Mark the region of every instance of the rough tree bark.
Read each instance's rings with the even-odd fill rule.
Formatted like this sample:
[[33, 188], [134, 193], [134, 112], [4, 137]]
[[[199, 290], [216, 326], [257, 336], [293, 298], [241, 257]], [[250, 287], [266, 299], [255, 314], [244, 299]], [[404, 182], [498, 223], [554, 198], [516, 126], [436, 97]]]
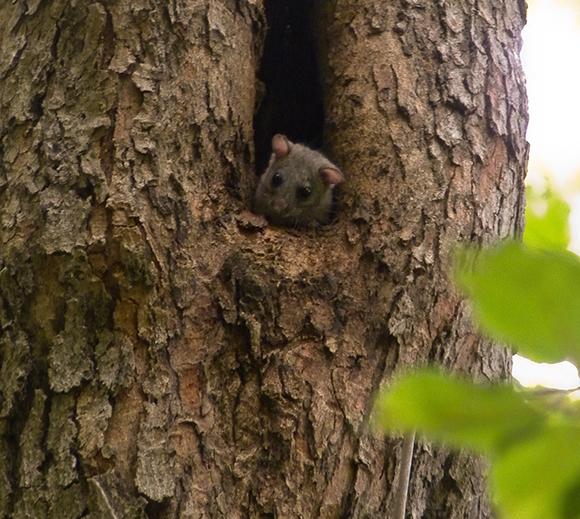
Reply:
[[[0, 517], [303, 518], [389, 517], [401, 440], [376, 437], [367, 428], [374, 393], [398, 370], [431, 361], [485, 380], [508, 376], [508, 353], [474, 334], [466, 306], [446, 278], [450, 248], [458, 241], [492, 242], [522, 230], [524, 197], [526, 100], [518, 53], [525, 14], [524, 0], [363, 0], [299, 3], [310, 19], [326, 118], [324, 141], [347, 175], [336, 220], [325, 229], [302, 231], [270, 226], [248, 213], [255, 181], [254, 122], [257, 77], [266, 31], [265, 7], [260, 0], [101, 1], [33, 0], [0, 3]], [[491, 517], [480, 461], [421, 443], [414, 456], [409, 507], [413, 518]], [[270, 110], [266, 133], [277, 128], [279, 113]], [[294, 24], [298, 37], [309, 27]]]

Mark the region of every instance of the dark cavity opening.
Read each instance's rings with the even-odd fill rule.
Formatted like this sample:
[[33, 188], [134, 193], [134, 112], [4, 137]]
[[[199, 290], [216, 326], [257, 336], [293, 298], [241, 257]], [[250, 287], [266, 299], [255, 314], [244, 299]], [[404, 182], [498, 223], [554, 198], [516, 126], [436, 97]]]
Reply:
[[263, 55], [258, 75], [263, 90], [257, 94], [261, 99], [254, 120], [254, 132], [256, 155], [256, 174], [262, 174], [266, 168], [271, 152], [271, 138], [278, 133], [284, 134], [292, 141], [301, 143], [315, 149], [320, 149], [322, 145], [324, 118], [323, 100], [316, 54], [316, 48], [309, 0], [265, 0], [265, 9], [268, 26]]

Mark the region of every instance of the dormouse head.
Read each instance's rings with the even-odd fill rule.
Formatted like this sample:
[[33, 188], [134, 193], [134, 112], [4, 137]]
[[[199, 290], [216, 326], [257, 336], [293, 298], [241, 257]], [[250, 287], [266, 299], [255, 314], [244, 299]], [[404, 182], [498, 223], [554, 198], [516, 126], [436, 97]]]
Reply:
[[272, 154], [268, 168], [262, 177], [256, 193], [255, 208], [258, 213], [265, 215], [275, 223], [287, 225], [307, 225], [314, 222], [323, 223], [327, 222], [332, 206], [332, 191], [335, 186], [343, 181], [343, 173], [322, 154], [299, 144], [294, 144], [283, 135], [277, 133], [272, 140]]

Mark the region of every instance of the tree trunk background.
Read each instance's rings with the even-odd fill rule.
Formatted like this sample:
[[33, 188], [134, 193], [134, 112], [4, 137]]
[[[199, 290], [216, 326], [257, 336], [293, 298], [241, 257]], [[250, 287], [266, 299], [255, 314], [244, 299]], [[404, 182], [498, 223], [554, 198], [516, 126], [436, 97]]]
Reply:
[[[523, 230], [527, 105], [519, 53], [526, 8], [523, 0], [371, 1], [312, 2], [185, 0], [172, 2], [31, 0], [0, 4], [0, 517], [73, 519], [82, 517], [155, 518], [349, 518], [390, 517], [401, 438], [383, 439], [369, 431], [369, 415], [377, 389], [399, 370], [432, 361], [480, 379], [495, 380], [509, 375], [510, 355], [473, 332], [467, 307], [446, 278], [451, 247], [458, 241], [493, 242]], [[335, 222], [319, 230], [296, 230], [270, 226], [249, 212], [256, 179], [254, 164], [267, 160], [267, 142], [277, 130], [308, 144], [322, 143], [347, 174]], [[414, 455], [408, 513], [414, 518], [491, 518], [481, 461], [420, 443]]]

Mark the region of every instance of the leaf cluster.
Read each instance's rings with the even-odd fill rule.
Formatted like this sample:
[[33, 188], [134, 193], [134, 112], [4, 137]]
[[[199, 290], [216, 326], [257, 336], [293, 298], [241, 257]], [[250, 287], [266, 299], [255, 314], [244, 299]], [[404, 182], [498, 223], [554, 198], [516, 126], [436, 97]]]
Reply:
[[[526, 390], [508, 385], [482, 385], [428, 368], [402, 376], [381, 394], [377, 402], [377, 423], [383, 431], [417, 430], [431, 439], [461, 448], [466, 447], [488, 455], [491, 461], [491, 489], [501, 517], [512, 519], [580, 519], [580, 405], [559, 392], [547, 390]], [[491, 249], [462, 248], [456, 253], [454, 277], [456, 283], [471, 301], [475, 318], [485, 333], [518, 349], [521, 354], [538, 362], [555, 362], [569, 359], [578, 365], [580, 361], [580, 258], [566, 250], [570, 234], [568, 225], [569, 205], [556, 193], [549, 189], [540, 195], [528, 190], [527, 227], [523, 243], [507, 242]]]

